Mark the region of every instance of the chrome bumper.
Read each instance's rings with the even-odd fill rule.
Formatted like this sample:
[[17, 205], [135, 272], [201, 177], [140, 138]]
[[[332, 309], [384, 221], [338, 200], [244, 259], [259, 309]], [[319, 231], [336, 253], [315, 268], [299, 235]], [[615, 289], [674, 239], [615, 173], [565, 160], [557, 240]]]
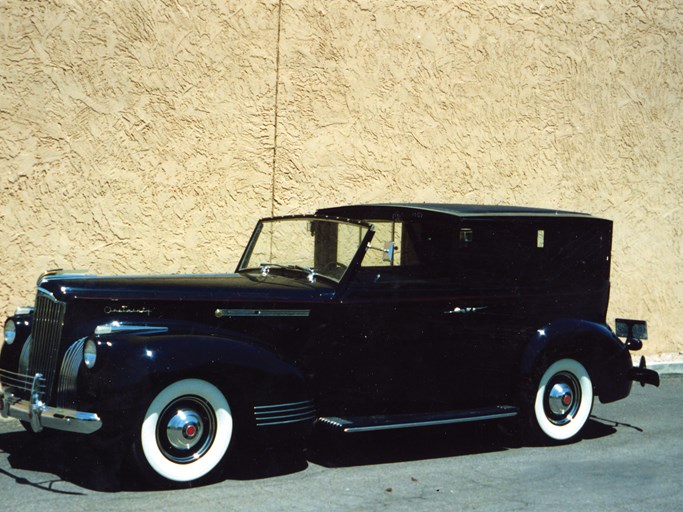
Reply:
[[647, 384], [653, 385], [659, 388], [660, 382], [660, 377], [657, 372], [646, 367], [646, 361], [644, 356], [641, 356], [639, 367], [632, 367], [629, 372], [629, 378], [633, 381], [639, 382], [643, 388]]
[[29, 423], [34, 432], [39, 432], [45, 427], [65, 431], [86, 434], [92, 433], [102, 428], [102, 422], [97, 414], [46, 406], [34, 396], [32, 401], [21, 399], [6, 390], [0, 390], [0, 415], [4, 418], [11, 417]]

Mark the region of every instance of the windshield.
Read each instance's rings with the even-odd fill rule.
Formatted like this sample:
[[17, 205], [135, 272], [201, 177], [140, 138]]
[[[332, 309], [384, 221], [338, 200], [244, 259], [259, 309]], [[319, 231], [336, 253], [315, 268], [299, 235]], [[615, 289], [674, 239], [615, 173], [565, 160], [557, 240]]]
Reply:
[[368, 231], [368, 225], [351, 223], [335, 220], [303, 217], [267, 219], [260, 222], [238, 267], [238, 271], [257, 270], [263, 274], [275, 273], [282, 274], [293, 272], [304, 275], [312, 283], [319, 276], [339, 282], [362, 244]]

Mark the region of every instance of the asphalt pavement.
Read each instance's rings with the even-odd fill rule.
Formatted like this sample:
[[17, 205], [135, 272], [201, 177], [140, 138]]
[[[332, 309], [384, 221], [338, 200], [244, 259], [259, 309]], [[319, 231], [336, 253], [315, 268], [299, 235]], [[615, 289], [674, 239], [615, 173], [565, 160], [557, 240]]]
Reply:
[[660, 388], [634, 386], [631, 397], [613, 404], [596, 404], [582, 440], [571, 444], [552, 447], [519, 447], [494, 424], [477, 424], [342, 436], [319, 435], [305, 459], [292, 451], [254, 453], [233, 475], [207, 486], [175, 490], [149, 491], [127, 473], [126, 468], [114, 468], [78, 439], [68, 436], [36, 436], [25, 432], [16, 420], [0, 420], [0, 503], [3, 511], [25, 510], [62, 511], [93, 509], [119, 511], [142, 510], [357, 511], [389, 510], [394, 511], [476, 511], [555, 510], [608, 511], [677, 510], [683, 509], [683, 415], [682, 411], [683, 375], [666, 375]]

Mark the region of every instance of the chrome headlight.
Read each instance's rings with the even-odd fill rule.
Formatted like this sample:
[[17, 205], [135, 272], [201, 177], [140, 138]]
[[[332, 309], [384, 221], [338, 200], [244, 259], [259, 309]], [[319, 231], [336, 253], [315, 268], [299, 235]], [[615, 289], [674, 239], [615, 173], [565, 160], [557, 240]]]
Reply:
[[88, 338], [85, 344], [83, 351], [83, 361], [85, 365], [88, 369], [92, 369], [96, 363], [97, 355], [97, 348], [96, 343], [92, 339]]
[[16, 324], [12, 319], [8, 319], [4, 325], [4, 341], [7, 345], [11, 345], [15, 341], [16, 337]]

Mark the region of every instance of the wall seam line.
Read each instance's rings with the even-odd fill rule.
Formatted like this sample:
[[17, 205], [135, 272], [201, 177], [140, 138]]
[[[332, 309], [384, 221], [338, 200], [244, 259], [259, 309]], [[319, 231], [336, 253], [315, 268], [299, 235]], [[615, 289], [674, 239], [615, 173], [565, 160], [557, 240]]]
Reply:
[[278, 0], [277, 28], [276, 49], [275, 91], [274, 94], [274, 127], [273, 150], [273, 154], [271, 178], [271, 216], [275, 216], [276, 176], [277, 155], [278, 137], [278, 131], [279, 113], [278, 109], [279, 103], [280, 64], [280, 46], [281, 24], [282, 0]]

